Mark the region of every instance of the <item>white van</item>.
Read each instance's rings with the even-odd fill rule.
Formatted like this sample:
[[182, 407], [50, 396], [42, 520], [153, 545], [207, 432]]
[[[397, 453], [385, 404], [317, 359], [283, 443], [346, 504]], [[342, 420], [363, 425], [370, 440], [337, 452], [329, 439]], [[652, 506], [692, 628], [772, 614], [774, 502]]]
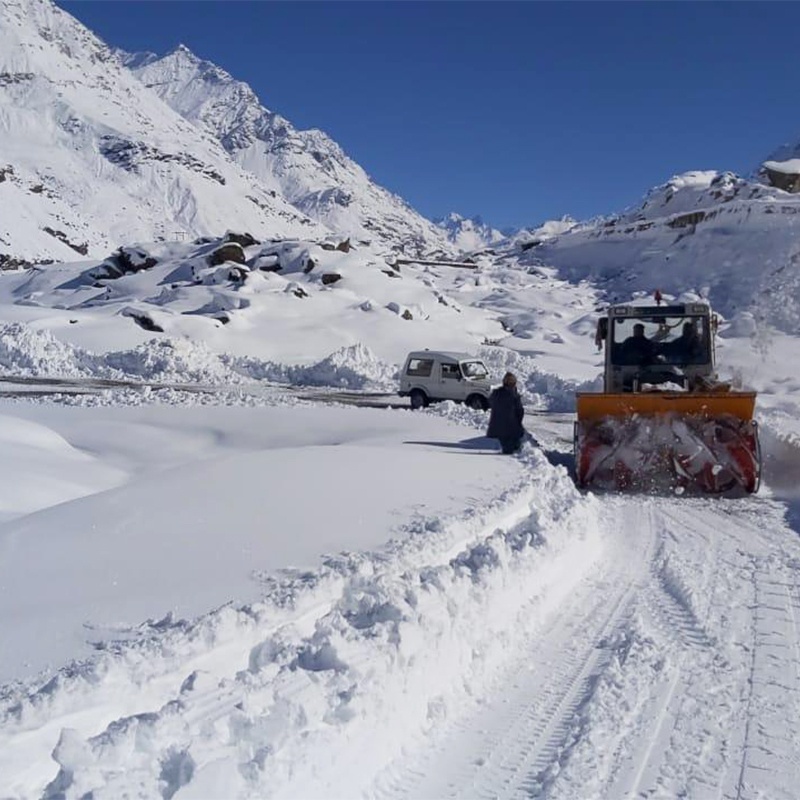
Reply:
[[427, 350], [410, 352], [400, 373], [400, 383], [399, 396], [409, 396], [412, 408], [418, 409], [426, 406], [431, 402], [449, 400], [463, 402], [472, 408], [486, 410], [489, 406], [489, 396], [493, 388], [490, 382], [487, 368], [480, 359], [467, 353], [438, 351]]

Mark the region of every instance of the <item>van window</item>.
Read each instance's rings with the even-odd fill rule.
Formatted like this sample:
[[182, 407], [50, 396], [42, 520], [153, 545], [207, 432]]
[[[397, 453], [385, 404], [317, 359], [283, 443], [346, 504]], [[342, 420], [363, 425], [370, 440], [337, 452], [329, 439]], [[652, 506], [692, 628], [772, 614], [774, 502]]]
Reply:
[[432, 371], [433, 361], [432, 359], [410, 359], [406, 373], [408, 376], [422, 377], [430, 377]]
[[460, 369], [458, 364], [448, 363], [442, 363], [442, 377], [446, 379], [460, 379], [461, 375]]

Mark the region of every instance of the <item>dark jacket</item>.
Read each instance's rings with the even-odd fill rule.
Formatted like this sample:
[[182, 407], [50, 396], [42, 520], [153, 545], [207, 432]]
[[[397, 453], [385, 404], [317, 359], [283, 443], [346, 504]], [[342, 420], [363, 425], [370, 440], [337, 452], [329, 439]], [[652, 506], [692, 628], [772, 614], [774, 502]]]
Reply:
[[491, 438], [510, 440], [521, 439], [525, 433], [522, 423], [524, 411], [520, 397], [516, 388], [502, 386], [493, 390], [489, 398], [490, 414], [487, 436]]
[[621, 363], [624, 365], [641, 365], [645, 366], [651, 364], [655, 361], [656, 349], [655, 344], [650, 340], [645, 337], [630, 336], [621, 344]]

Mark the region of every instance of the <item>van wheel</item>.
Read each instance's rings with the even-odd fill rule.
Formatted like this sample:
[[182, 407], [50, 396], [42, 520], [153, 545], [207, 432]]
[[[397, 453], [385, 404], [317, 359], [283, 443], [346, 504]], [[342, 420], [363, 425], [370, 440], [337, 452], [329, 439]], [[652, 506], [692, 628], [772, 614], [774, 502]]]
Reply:
[[420, 409], [428, 406], [429, 402], [425, 393], [419, 389], [415, 389], [410, 394], [410, 404], [413, 409]]
[[483, 395], [473, 394], [466, 399], [466, 404], [470, 409], [486, 411], [489, 407], [488, 400]]

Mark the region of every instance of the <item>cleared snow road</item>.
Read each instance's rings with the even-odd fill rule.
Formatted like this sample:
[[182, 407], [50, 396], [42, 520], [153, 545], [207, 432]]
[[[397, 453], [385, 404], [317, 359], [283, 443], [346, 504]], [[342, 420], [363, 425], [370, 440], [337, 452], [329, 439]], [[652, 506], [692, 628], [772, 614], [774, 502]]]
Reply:
[[469, 713], [441, 728], [430, 742], [408, 752], [382, 774], [370, 793], [378, 798], [631, 798], [635, 797], [744, 798], [796, 798], [800, 779], [799, 583], [800, 547], [797, 534], [785, 525], [783, 505], [767, 499], [729, 500], [605, 497], [602, 506], [612, 538], [592, 570], [546, 619], [529, 631], [523, 644]]

